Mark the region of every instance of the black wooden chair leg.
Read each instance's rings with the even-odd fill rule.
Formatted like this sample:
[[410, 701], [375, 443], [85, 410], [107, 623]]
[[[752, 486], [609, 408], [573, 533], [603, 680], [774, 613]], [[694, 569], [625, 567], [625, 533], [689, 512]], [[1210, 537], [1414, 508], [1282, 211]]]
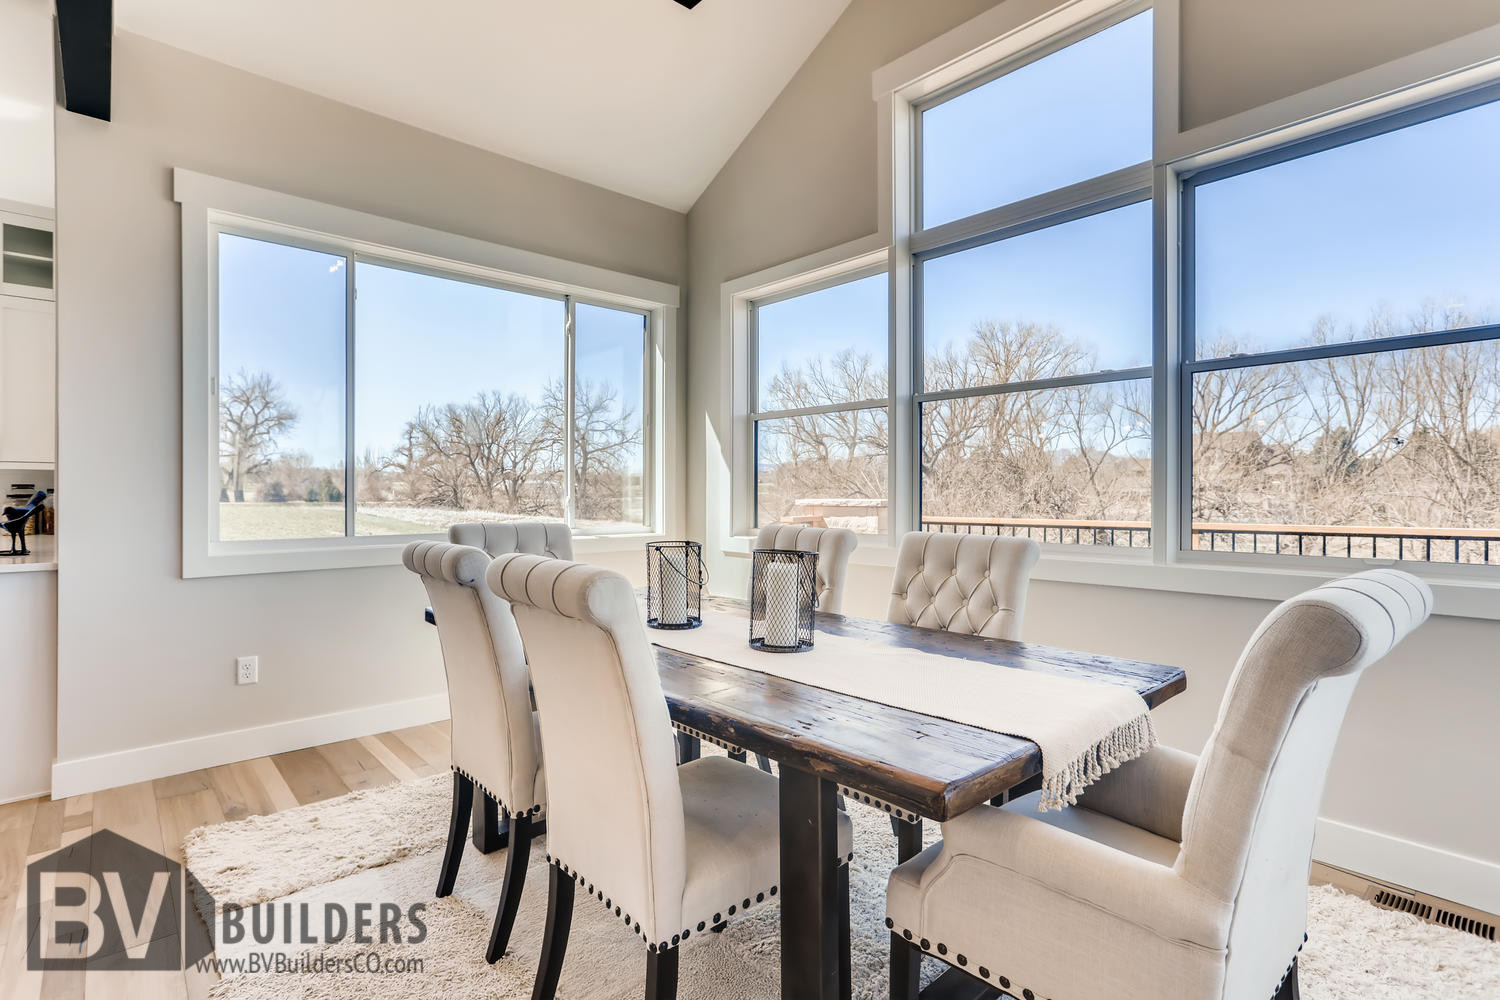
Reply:
[[504, 848], [507, 843], [508, 829], [506, 821], [502, 818], [497, 800], [480, 788], [476, 788], [473, 814], [472, 841], [475, 847], [480, 853], [488, 855]]
[[764, 755], [757, 753], [756, 756], [759, 769], [767, 774], [772, 773], [772, 768], [769, 759]]
[[474, 787], [471, 780], [454, 770], [450, 828], [436, 892], [438, 898], [447, 897], [452, 893], [464, 847], [472, 806]]
[[909, 822], [892, 817], [892, 824], [897, 840], [897, 856], [898, 864], [906, 862], [922, 851], [923, 830], [921, 819]]
[[648, 952], [647, 961], [645, 996], [646, 1000], [676, 1000], [678, 984], [678, 965], [679, 949], [674, 947], [669, 949]]
[[1298, 979], [1298, 961], [1294, 959], [1287, 974], [1274, 1000], [1300, 1000], [1300, 991]]
[[921, 964], [921, 952], [911, 943], [905, 940], [902, 935], [893, 931], [891, 935], [890, 980], [890, 1000], [919, 1000]]
[[556, 863], [549, 868], [549, 890], [547, 914], [539, 966], [531, 1000], [554, 1000], [566, 951], [574, 904], [575, 883], [571, 877], [563, 873]]
[[486, 952], [486, 960], [491, 963], [498, 961], [505, 953], [514, 924], [524, 887], [533, 833], [530, 815], [510, 818], [509, 846], [502, 888], [490, 939]]
[[838, 915], [839, 959], [840, 963], [839, 978], [839, 1000], [852, 1000], [851, 928], [850, 911], [850, 868], [847, 862], [838, 867]]

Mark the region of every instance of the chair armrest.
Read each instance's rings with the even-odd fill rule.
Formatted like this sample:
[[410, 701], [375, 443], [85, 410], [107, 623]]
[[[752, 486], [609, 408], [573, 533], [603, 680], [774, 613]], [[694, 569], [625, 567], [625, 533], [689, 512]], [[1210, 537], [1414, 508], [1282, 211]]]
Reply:
[[1077, 804], [1168, 839], [1180, 842], [1186, 801], [1198, 760], [1198, 756], [1164, 746], [1158, 746], [1146, 754], [1110, 772], [1085, 790]]

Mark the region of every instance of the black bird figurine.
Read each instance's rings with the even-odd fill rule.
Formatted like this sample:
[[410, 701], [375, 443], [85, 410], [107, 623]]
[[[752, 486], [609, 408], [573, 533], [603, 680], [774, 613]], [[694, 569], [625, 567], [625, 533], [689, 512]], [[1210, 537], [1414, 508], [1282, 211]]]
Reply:
[[[4, 517], [0, 522], [0, 527], [9, 532], [11, 540], [11, 550], [5, 555], [29, 555], [29, 550], [26, 545], [25, 532], [27, 522], [33, 515], [38, 513], [47, 498], [47, 491], [39, 489], [23, 507], [5, 507], [0, 513]], [[19, 538], [20, 545], [19, 552], [16, 546]]]

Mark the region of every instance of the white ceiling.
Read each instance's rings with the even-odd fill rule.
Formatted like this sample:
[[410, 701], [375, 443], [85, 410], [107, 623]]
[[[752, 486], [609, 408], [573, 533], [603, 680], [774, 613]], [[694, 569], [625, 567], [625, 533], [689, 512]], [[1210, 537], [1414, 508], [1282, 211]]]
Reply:
[[600, 186], [685, 212], [690, 207], [847, 5], [850, 0], [704, 0], [691, 12], [672, 0], [314, 0], [188, 3], [183, 0], [116, 0], [117, 26], [252, 72]]
[[0, 199], [51, 208], [53, 204], [53, 117], [54, 95], [52, 15], [51, 0], [0, 0]]

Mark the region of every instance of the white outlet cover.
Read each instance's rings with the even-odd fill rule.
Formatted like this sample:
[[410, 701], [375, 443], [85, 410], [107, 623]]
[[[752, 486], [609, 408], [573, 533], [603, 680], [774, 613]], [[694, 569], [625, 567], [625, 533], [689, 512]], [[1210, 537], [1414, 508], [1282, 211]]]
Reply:
[[241, 685], [258, 683], [258, 656], [243, 656], [236, 659], [236, 683]]

